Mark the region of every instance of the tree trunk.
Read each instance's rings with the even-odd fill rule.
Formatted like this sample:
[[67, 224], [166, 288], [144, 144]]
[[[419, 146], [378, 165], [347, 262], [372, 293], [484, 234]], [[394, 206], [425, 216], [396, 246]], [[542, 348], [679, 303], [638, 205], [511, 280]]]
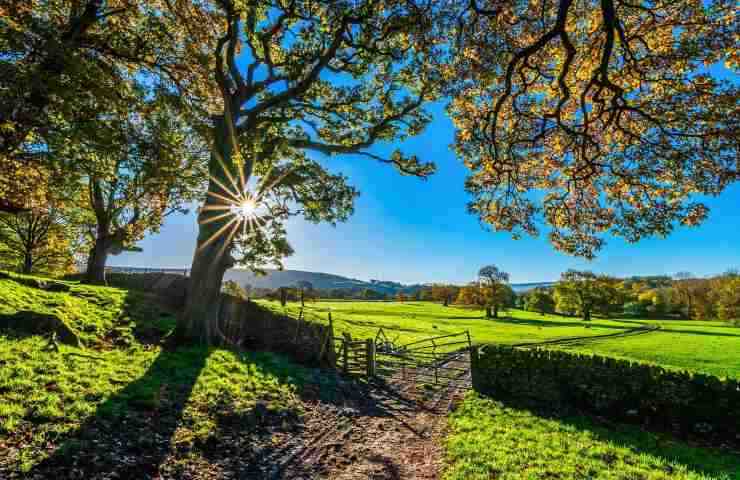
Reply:
[[583, 320], [587, 322], [591, 321], [591, 313], [589, 309], [585, 309], [587, 310], [584, 310], [584, 315]]
[[486, 306], [486, 318], [492, 318], [491, 306]]
[[97, 285], [106, 285], [105, 270], [109, 249], [110, 243], [107, 237], [98, 235], [95, 240], [94, 245], [90, 252], [88, 259], [87, 268], [84, 279], [85, 283]]
[[[196, 249], [191, 269], [185, 308], [178, 321], [176, 333], [176, 339], [181, 343], [188, 342], [207, 345], [215, 345], [220, 343], [221, 339], [218, 333], [218, 324], [221, 302], [221, 285], [225, 271], [229, 268], [231, 261], [230, 254], [223, 251], [230, 250], [223, 235], [203, 248]], [[199, 234], [198, 244], [200, 247], [203, 243]]]
[[494, 304], [493, 307], [493, 318], [498, 318], [498, 304]]
[[28, 252], [24, 254], [24, 262], [22, 268], [22, 273], [25, 274], [30, 274], [32, 273], [33, 265], [33, 258], [31, 253], [29, 252]]
[[[178, 342], [211, 345], [219, 344], [221, 340], [218, 329], [221, 298], [221, 287], [225, 271], [233, 265], [231, 254], [233, 244], [232, 240], [234, 231], [239, 226], [238, 222], [229, 223], [234, 219], [230, 216], [213, 221], [208, 220], [223, 214], [223, 210], [207, 210], [203, 208], [198, 216], [199, 232], [192, 264], [185, 308], [179, 318], [175, 335]], [[209, 164], [210, 182], [207, 190], [217, 195], [207, 195], [204, 202], [204, 207], [226, 205], [219, 197], [232, 197], [218, 183], [228, 186], [232, 190], [238, 190], [231, 183], [219, 160], [220, 157], [227, 168], [232, 165], [232, 147], [227, 135], [226, 123], [222, 118], [216, 120], [214, 128], [214, 137]]]

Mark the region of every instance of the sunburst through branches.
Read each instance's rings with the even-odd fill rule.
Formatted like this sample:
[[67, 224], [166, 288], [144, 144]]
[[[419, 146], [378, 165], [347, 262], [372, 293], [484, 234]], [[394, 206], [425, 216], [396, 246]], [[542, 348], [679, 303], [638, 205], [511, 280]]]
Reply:
[[264, 195], [274, 184], [267, 188], [255, 187], [253, 194], [248, 185], [248, 181], [239, 167], [238, 179], [227, 166], [223, 159], [218, 158], [227, 181], [226, 183], [212, 175], [209, 180], [219, 187], [223, 193], [219, 193], [209, 190], [207, 193], [211, 198], [201, 210], [205, 212], [214, 212], [210, 215], [201, 215], [198, 222], [202, 225], [217, 222], [225, 222], [218, 229], [211, 233], [207, 240], [200, 244], [198, 250], [203, 249], [219, 238], [223, 236], [225, 240], [220, 248], [219, 257], [223, 254], [234, 238], [239, 232], [243, 238], [255, 231], [263, 231], [269, 209]]

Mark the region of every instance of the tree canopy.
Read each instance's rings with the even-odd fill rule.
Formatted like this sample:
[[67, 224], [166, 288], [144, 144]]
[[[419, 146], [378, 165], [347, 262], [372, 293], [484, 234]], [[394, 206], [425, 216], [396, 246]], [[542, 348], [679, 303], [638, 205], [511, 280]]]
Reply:
[[456, 81], [450, 112], [457, 128], [455, 148], [471, 172], [465, 187], [474, 196], [469, 209], [493, 229], [535, 235], [542, 229], [542, 220], [549, 228], [549, 240], [561, 251], [590, 258], [602, 247], [606, 233], [634, 242], [650, 234], [668, 235], [677, 223], [694, 226], [706, 218], [707, 207], [695, 199], [696, 194], [716, 195], [740, 178], [738, 84], [718, 74], [722, 61], [729, 68], [738, 68], [736, 1], [727, 0], [665, 0], [638, 2], [619, 0], [472, 1], [460, 17], [457, 62], [447, 71]]
[[68, 123], [97, 122], [101, 109], [128, 102], [127, 91], [144, 87], [147, 91], [166, 90], [183, 107], [202, 120], [213, 102], [217, 90], [208, 91], [209, 82], [201, 81], [209, 70], [208, 57], [182, 38], [195, 38], [197, 31], [188, 31], [167, 12], [168, 1], [150, 0], [36, 0], [24, 2], [0, 0], [0, 50], [4, 53], [0, 58], [0, 210], [14, 212], [29, 208], [29, 194], [37, 207], [43, 200], [35, 189], [53, 158], [46, 154], [48, 136]]

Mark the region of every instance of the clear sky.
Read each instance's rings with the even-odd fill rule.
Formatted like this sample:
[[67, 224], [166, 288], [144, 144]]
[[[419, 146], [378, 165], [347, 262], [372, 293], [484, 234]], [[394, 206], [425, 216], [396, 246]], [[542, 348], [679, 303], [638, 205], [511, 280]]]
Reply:
[[[555, 280], [567, 268], [586, 268], [599, 272], [622, 276], [637, 274], [670, 274], [680, 271], [689, 271], [699, 275], [718, 273], [740, 264], [740, 184], [735, 184], [720, 197], [707, 200], [711, 210], [709, 221], [697, 228], [678, 227], [669, 238], [647, 238], [634, 246], [612, 237], [595, 261], [589, 262], [556, 252], [543, 237], [514, 240], [506, 233], [483, 231], [476, 218], [466, 213], [466, 204], [469, 199], [463, 187], [466, 169], [450, 149], [453, 138], [453, 128], [441, 105], [432, 105], [434, 120], [423, 134], [401, 144], [405, 151], [437, 164], [438, 172], [427, 181], [399, 175], [393, 168], [362, 157], [350, 156], [321, 157], [321, 161], [333, 170], [345, 173], [362, 194], [356, 201], [356, 212], [349, 221], [336, 227], [308, 223], [298, 218], [289, 223], [289, 238], [296, 253], [285, 261], [286, 268], [331, 273], [362, 279], [394, 280], [405, 283], [446, 281], [460, 283], [472, 280], [481, 265], [493, 263], [509, 272], [514, 283]], [[149, 236], [139, 244], [145, 250], [140, 253], [126, 253], [110, 258], [110, 265], [189, 268], [196, 239], [195, 212], [188, 214], [168, 217], [160, 233]], [[392, 150], [388, 147], [374, 150], [380, 152]]]

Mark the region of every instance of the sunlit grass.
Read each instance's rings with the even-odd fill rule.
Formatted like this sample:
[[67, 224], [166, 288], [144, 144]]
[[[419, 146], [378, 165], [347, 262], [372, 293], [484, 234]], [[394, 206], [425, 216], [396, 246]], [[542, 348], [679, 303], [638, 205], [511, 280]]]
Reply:
[[740, 478], [740, 456], [726, 451], [693, 447], [664, 436], [645, 432], [635, 427], [620, 425], [602, 425], [583, 417], [545, 418], [525, 409], [509, 406], [471, 392], [449, 419], [450, 433], [445, 443], [447, 466], [443, 476], [443, 480], [597, 479], [602, 480], [734, 480]]
[[[588, 340], [579, 345], [560, 347], [584, 352], [615, 356], [659, 364], [669, 368], [685, 369], [709, 373], [720, 376], [740, 377], [740, 329], [721, 322], [625, 320], [611, 320], [596, 318], [588, 324], [578, 318], [541, 314], [515, 309], [502, 312], [499, 319], [485, 319], [484, 311], [429, 302], [406, 302], [321, 301], [307, 303], [303, 313], [309, 318], [326, 322], [331, 311], [336, 335], [346, 332], [357, 338], [373, 338], [381, 326], [388, 336], [401, 344], [432, 336], [469, 331], [474, 343], [514, 344], [540, 342], [572, 337], [610, 335], [647, 324], [660, 324], [661, 330], [643, 335], [614, 338]], [[260, 301], [275, 312], [297, 316], [301, 308], [299, 304], [291, 302], [284, 308], [276, 301]]]
[[740, 378], [740, 328], [721, 322], [649, 321], [660, 325], [661, 329], [654, 333], [633, 337], [604, 339], [573, 346], [565, 347], [571, 350], [650, 362], [671, 368], [700, 371], [723, 377]]
[[[483, 310], [453, 306], [445, 307], [438, 303], [426, 302], [342, 302], [320, 301], [305, 304], [304, 315], [326, 323], [331, 312], [336, 332], [347, 332], [354, 336], [367, 338], [376, 334], [380, 326], [392, 337], [397, 337], [400, 343], [410, 342], [433, 335], [441, 335], [469, 331], [474, 343], [501, 343], [510, 344], [542, 341], [577, 336], [588, 336], [609, 334], [634, 328], [634, 324], [610, 320], [597, 319], [586, 325], [578, 319], [554, 315], [541, 315], [514, 309], [500, 312], [500, 319], [486, 319]], [[261, 303], [276, 312], [285, 312], [296, 317], [301, 307], [296, 303], [289, 303], [284, 310], [278, 302], [262, 301]]]

